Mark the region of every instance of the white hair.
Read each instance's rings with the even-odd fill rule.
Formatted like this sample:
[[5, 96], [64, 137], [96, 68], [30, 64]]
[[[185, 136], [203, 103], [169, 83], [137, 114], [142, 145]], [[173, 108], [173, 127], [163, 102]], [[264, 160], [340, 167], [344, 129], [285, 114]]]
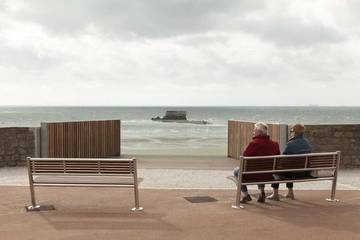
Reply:
[[260, 132], [265, 135], [269, 134], [268, 133], [268, 128], [267, 124], [266, 124], [262, 122], [257, 122], [254, 127], [254, 129]]

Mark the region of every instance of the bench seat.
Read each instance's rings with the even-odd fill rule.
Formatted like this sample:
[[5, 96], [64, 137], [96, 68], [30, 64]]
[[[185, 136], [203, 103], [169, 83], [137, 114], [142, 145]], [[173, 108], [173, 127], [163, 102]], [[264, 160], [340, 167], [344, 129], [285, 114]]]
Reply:
[[134, 185], [134, 181], [133, 177], [124, 178], [122, 177], [118, 177], [96, 176], [64, 176], [58, 175], [60, 176], [53, 175], [49, 176], [45, 175], [40, 175], [42, 176], [35, 176], [33, 182], [34, 185], [37, 186], [43, 185], [44, 186], [50, 186], [58, 184], [75, 185], [73, 186], [78, 185], [85, 184], [90, 185], [90, 184], [95, 186], [98, 185], [112, 185], [114, 186], [118, 185], [122, 186], [129, 185], [129, 187], [133, 187]]

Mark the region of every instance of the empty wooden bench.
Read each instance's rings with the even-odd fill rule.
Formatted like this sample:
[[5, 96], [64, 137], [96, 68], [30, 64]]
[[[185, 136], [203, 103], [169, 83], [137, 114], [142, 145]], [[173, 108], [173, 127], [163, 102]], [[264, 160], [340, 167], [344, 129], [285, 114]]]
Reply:
[[[236, 208], [244, 208], [240, 203], [241, 195], [240, 187], [243, 185], [272, 184], [273, 183], [302, 182], [318, 181], [327, 180], [332, 180], [332, 185], [330, 198], [326, 199], [329, 201], [336, 201], [335, 196], [338, 172], [341, 154], [338, 150], [337, 152], [304, 154], [292, 155], [284, 155], [264, 156], [248, 157], [240, 156], [240, 169], [237, 184], [236, 203], [231, 207]], [[309, 176], [307, 177], [275, 180], [272, 175], [288, 172], [317, 171], [328, 170], [333, 173], [330, 175], [315, 177]], [[257, 178], [261, 173], [261, 177]]]
[[31, 198], [31, 205], [27, 207], [27, 211], [42, 210], [42, 206], [36, 203], [34, 187], [58, 187], [62, 186], [71, 187], [109, 187], [130, 188], [134, 188], [135, 207], [131, 209], [134, 211], [139, 211], [143, 209], [139, 204], [137, 169], [136, 159], [90, 159], [68, 158], [32, 158], [28, 157], [27, 159], [29, 182]]

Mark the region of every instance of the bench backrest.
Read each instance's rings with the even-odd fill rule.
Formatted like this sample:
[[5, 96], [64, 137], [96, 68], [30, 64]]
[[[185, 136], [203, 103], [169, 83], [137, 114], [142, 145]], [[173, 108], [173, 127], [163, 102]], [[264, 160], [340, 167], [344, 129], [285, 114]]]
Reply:
[[331, 152], [329, 153], [313, 153], [309, 154], [287, 155], [262, 156], [256, 157], [240, 157], [241, 163], [241, 167], [242, 173], [269, 172], [280, 172], [288, 170], [305, 170], [336, 169], [340, 160], [340, 152]]
[[67, 158], [28, 158], [29, 172], [33, 175], [90, 175], [123, 176], [133, 176], [136, 172], [136, 159], [89, 159]]

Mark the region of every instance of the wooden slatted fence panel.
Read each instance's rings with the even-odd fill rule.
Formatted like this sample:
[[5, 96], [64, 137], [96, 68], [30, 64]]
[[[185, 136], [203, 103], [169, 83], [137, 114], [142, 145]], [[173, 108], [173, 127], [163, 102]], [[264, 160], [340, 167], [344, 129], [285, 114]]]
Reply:
[[120, 132], [121, 124], [120, 120], [106, 120], [104, 121], [92, 121], [70, 122], [43, 123], [42, 126], [43, 137], [48, 141], [42, 141], [42, 148], [46, 148], [41, 157], [68, 158], [98, 158], [116, 156], [120, 156], [121, 152], [121, 134]]
[[[242, 154], [248, 144], [252, 139], [252, 134], [255, 123], [253, 122], [247, 122], [235, 120], [228, 120], [228, 157], [239, 158]], [[268, 124], [268, 132], [271, 139], [279, 143], [281, 150], [284, 147], [287, 141], [287, 125], [277, 124]]]

